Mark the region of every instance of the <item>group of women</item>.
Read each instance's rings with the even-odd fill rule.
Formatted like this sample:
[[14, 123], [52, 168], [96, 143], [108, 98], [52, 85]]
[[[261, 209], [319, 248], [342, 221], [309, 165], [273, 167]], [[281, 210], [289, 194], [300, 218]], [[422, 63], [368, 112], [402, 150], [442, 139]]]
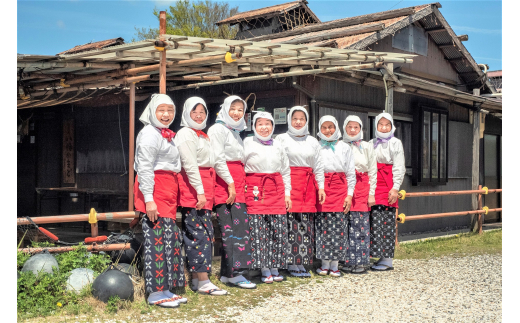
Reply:
[[[223, 295], [228, 293], [209, 281], [214, 231], [211, 220], [211, 211], [215, 210], [222, 236], [221, 281], [242, 288], [256, 288], [255, 284], [245, 278], [244, 272], [251, 269], [260, 269], [263, 283], [279, 282], [285, 279], [278, 270], [285, 269], [295, 277], [311, 277], [305, 266], [313, 265], [313, 257], [322, 261], [317, 274], [339, 277], [339, 262], [344, 260], [346, 271], [353, 273], [366, 273], [371, 257], [380, 258], [370, 269], [379, 271], [391, 270], [395, 239], [397, 197], [405, 172], [403, 147], [400, 140], [394, 137], [395, 128], [390, 114], [382, 113], [376, 117], [375, 140], [363, 141], [363, 123], [357, 116], [347, 116], [341, 129], [333, 116], [323, 116], [319, 121], [319, 140], [310, 136], [308, 129], [309, 115], [304, 107], [294, 106], [288, 113], [288, 131], [272, 139], [275, 123], [271, 114], [263, 111], [255, 112], [252, 124], [254, 135], [241, 140], [240, 133], [247, 128], [244, 117], [248, 104], [238, 96], [229, 96], [224, 100], [214, 125], [205, 133], [208, 109], [203, 99], [194, 96], [184, 103], [180, 130], [176, 134], [168, 128], [174, 120], [176, 108], [170, 97], [164, 94], [154, 94], [139, 120], [146, 125], [137, 136], [134, 168], [137, 173], [134, 188], [135, 209], [142, 213], [144, 241], [144, 274], [148, 303], [166, 307], [176, 307], [188, 300], [172, 293], [171, 288], [185, 286], [183, 247], [186, 255], [192, 290], [209, 295]], [[178, 228], [175, 221], [178, 206], [182, 215], [182, 229]]]

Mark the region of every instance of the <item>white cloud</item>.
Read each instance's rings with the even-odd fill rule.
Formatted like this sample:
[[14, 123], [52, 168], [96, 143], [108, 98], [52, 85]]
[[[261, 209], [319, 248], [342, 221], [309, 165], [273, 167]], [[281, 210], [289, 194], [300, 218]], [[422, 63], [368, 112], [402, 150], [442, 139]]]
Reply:
[[492, 29], [480, 28], [476, 28], [465, 26], [458, 26], [452, 25], [451, 27], [455, 30], [459, 31], [468, 32], [478, 33], [489, 34], [502, 34], [502, 30], [500, 29]]

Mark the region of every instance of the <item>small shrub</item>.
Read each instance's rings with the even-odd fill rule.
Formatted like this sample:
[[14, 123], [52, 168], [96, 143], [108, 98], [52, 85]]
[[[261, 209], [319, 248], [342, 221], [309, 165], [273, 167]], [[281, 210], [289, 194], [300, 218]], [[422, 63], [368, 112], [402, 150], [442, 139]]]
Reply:
[[119, 296], [115, 295], [116, 296], [111, 296], [109, 297], [105, 311], [105, 312], [110, 313], [117, 313], [118, 309], [119, 311], [120, 304], [120, 300]]
[[17, 252], [17, 270], [20, 270], [23, 266], [26, 261], [30, 258], [30, 254], [24, 252], [18, 251]]

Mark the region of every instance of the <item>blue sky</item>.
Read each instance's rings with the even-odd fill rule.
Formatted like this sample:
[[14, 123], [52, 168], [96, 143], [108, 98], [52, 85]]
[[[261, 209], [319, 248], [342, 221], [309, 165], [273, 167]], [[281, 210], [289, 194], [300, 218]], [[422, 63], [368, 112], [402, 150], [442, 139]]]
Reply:
[[[87, 0], [35, 1], [17, 0], [17, 53], [52, 55], [81, 44], [113, 38], [122, 37], [129, 43], [135, 35], [134, 27], [155, 27], [159, 24], [153, 13], [154, 6], [164, 11], [175, 1], [153, 1], [121, 0], [105, 1]], [[457, 34], [469, 34], [469, 41], [463, 43], [478, 63], [487, 63], [492, 71], [502, 69], [502, 1], [469, 1], [459, 0], [457, 1], [441, 1], [441, 12]], [[429, 0], [417, 1], [401, 1], [397, 0], [385, 1], [332, 1], [308, 0], [308, 5], [322, 21], [325, 21], [429, 3]], [[290, 1], [292, 0], [281, 0], [277, 1], [228, 1], [231, 6], [238, 6], [240, 11], [245, 11]]]

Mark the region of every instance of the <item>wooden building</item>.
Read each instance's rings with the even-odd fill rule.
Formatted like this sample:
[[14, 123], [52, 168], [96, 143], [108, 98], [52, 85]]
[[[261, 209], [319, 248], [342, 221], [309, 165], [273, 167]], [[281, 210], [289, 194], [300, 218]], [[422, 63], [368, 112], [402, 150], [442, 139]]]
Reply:
[[[310, 128], [315, 136], [318, 119], [325, 114], [335, 115], [341, 125], [348, 114], [356, 114], [365, 122], [365, 140], [373, 137], [375, 116], [386, 108], [395, 118], [398, 137], [404, 142], [407, 172], [402, 188], [408, 192], [476, 189], [481, 184], [493, 188], [501, 188], [501, 100], [494, 98], [496, 90], [488, 79], [486, 65], [476, 63], [462, 42], [469, 40], [467, 35], [456, 35], [440, 12], [441, 4], [435, 3], [325, 22], [320, 22], [304, 1], [278, 5], [294, 9], [303, 8], [311, 19], [295, 27], [274, 28], [255, 31], [255, 24], [248, 27], [251, 32], [237, 35], [238, 40], [211, 40], [199, 38], [164, 35], [163, 42], [148, 41], [115, 45], [83, 52], [53, 56], [24, 55], [18, 57], [18, 105], [19, 125], [18, 164], [18, 216], [86, 213], [93, 206], [100, 212], [128, 210], [128, 191], [133, 173], [131, 163], [132, 141], [143, 126], [136, 120], [159, 85], [159, 58], [163, 44], [169, 64], [166, 70], [167, 91], [180, 111], [185, 100], [191, 96], [200, 96], [207, 102], [210, 113], [208, 127], [213, 124], [220, 105], [229, 93], [247, 98], [248, 105], [274, 113], [277, 120], [275, 135], [287, 131], [286, 113], [293, 105], [306, 105], [311, 115]], [[471, 210], [476, 208], [476, 199], [468, 195], [406, 199], [400, 202], [400, 211], [408, 215]], [[409, 222], [399, 225], [399, 232], [424, 231], [471, 225], [470, 215]], [[266, 20], [279, 17], [283, 9], [270, 7], [239, 14], [220, 22], [231, 24], [262, 18]], [[500, 207], [500, 196], [488, 195], [483, 205]], [[488, 213], [485, 221], [501, 221], [500, 214]], [[180, 129], [180, 115], [178, 111], [172, 129]], [[135, 110], [129, 109], [133, 99], [132, 90], [135, 94]]]

